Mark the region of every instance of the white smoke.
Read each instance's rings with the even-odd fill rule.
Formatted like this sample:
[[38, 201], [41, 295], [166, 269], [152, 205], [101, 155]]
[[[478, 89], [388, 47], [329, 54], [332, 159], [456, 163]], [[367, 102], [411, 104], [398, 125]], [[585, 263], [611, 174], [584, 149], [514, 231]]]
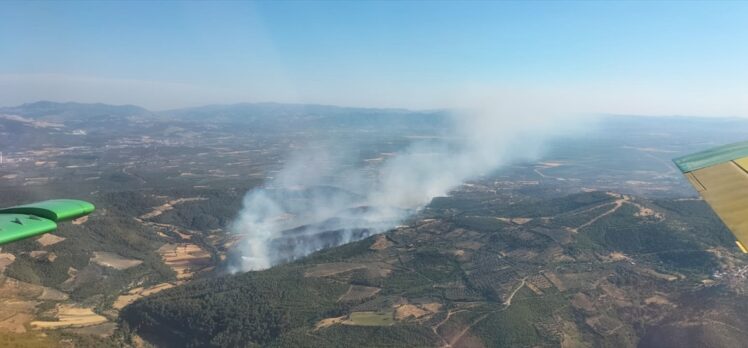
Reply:
[[571, 122], [570, 117], [551, 117], [526, 113], [519, 115], [504, 115], [494, 107], [456, 112], [450, 118], [451, 128], [444, 137], [415, 141], [374, 168], [359, 168], [347, 166], [337, 146], [333, 152], [324, 147], [312, 146], [307, 150], [294, 154], [276, 178], [265, 187], [249, 191], [244, 199], [242, 210], [232, 226], [233, 231], [244, 236], [236, 250], [242, 260], [233, 266], [233, 271], [261, 270], [327, 247], [343, 244], [391, 229], [436, 197], [446, 195], [467, 180], [488, 174], [509, 163], [536, 158], [547, 140], [557, 135], [566, 135], [579, 128], [580, 122]]

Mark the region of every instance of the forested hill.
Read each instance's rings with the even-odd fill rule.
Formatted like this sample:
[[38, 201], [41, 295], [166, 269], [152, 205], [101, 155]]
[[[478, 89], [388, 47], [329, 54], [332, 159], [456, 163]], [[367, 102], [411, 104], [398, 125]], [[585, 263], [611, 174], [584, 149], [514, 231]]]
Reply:
[[305, 347], [336, 346], [451, 346], [455, 347], [577, 345], [588, 341], [594, 346], [730, 346], [748, 339], [745, 332], [728, 328], [748, 327], [744, 274], [747, 259], [736, 250], [731, 237], [703, 201], [687, 199], [649, 200], [607, 192], [588, 192], [552, 199], [500, 199], [479, 193], [458, 192], [452, 197], [438, 198], [406, 227], [343, 246], [319, 252], [305, 259], [263, 271], [196, 281], [140, 300], [123, 309], [121, 317], [129, 329], [156, 344], [166, 346], [282, 346]]

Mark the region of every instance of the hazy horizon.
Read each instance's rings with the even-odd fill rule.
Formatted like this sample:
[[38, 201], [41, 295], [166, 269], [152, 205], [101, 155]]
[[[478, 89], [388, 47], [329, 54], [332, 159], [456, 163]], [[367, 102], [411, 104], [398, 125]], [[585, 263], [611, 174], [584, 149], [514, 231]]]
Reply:
[[532, 112], [726, 116], [748, 116], [748, 87], [742, 82], [748, 79], [748, 49], [742, 44], [748, 37], [748, 4], [728, 2], [646, 3], [535, 2], [461, 3], [365, 2], [222, 2], [200, 3], [178, 2], [136, 3], [112, 2], [3, 2], [0, 6], [0, 42], [7, 52], [0, 56], [0, 105], [16, 105], [39, 100], [50, 100], [139, 105], [154, 110], [243, 102], [274, 102], [385, 108], [430, 109], [473, 107], [488, 101], [509, 111], [537, 108]]
[[[302, 106], [316, 106], [338, 108], [385, 110], [391, 110], [409, 112], [444, 112], [459, 111], [459, 109], [453, 108], [437, 108], [425, 109], [398, 107], [386, 107], [343, 105], [311, 103], [288, 103], [273, 101], [255, 101], [251, 102], [245, 101], [207, 104], [199, 104], [190, 106], [162, 109], [154, 109], [135, 104], [114, 104], [99, 102], [83, 102], [72, 100], [36, 100], [19, 104], [11, 105], [0, 105], [0, 109], [5, 108], [14, 108], [37, 103], [43, 103], [47, 102], [61, 104], [102, 105], [120, 107], [128, 106], [139, 107], [151, 112], [156, 112], [156, 113], [172, 111], [193, 109], [207, 107], [226, 107], [246, 105], [259, 105], [268, 104]], [[665, 114], [635, 114], [613, 113], [587, 113], [580, 116], [595, 117], [661, 117], [666, 118], [670, 117], [679, 118], [716, 118], [737, 119], [746, 118], [745, 116], [725, 115]]]

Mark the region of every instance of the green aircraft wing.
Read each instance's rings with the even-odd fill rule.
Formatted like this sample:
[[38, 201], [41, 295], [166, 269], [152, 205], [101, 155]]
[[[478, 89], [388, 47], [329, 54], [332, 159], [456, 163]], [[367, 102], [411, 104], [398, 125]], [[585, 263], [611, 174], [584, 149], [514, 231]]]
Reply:
[[737, 245], [742, 252], [747, 253], [748, 237], [748, 142], [740, 142], [711, 149], [701, 152], [677, 158], [673, 160], [692, 185], [716, 213], [735, 236]]
[[50, 200], [7, 208], [0, 209], [0, 245], [6, 244], [12, 242], [50, 232], [57, 228], [57, 222], [72, 220], [90, 214], [95, 208], [93, 204], [84, 201], [65, 199], [59, 199], [55, 200]]

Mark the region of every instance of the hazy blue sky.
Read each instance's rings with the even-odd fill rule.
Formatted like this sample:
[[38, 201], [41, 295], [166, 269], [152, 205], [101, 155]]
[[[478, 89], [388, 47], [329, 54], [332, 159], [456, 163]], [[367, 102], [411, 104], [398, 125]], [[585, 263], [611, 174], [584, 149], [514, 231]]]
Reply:
[[137, 104], [156, 109], [212, 103], [254, 101], [308, 102], [350, 105], [425, 108], [468, 105], [480, 101], [505, 102], [508, 108], [521, 108], [529, 103], [571, 112], [728, 115], [748, 115], [748, 3], [730, 2], [494, 2], [301, 2], [196, 3], [110, 2], [0, 3], [0, 106], [44, 99]]

